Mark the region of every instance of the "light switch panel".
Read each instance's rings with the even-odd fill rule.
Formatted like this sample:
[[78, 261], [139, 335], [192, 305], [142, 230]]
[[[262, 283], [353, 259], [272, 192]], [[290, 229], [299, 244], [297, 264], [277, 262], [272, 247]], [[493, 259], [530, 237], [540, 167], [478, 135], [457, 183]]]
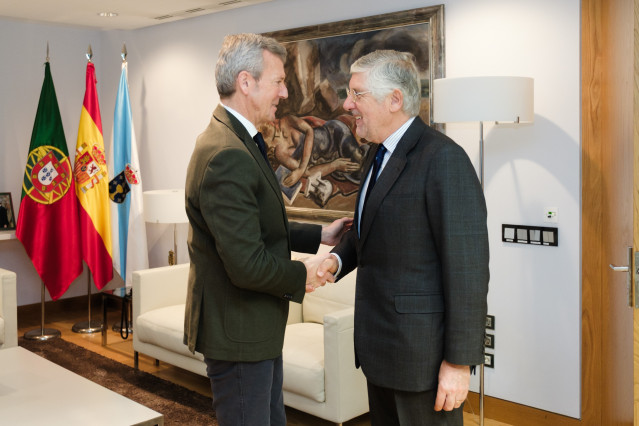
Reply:
[[547, 227], [509, 224], [502, 224], [502, 242], [549, 246], [558, 246], [558, 228], [554, 227]]

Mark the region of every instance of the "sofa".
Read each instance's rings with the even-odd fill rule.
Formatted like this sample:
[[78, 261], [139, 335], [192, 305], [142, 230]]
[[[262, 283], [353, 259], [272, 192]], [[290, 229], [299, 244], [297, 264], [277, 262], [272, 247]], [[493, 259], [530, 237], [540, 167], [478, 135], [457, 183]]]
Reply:
[[7, 348], [18, 346], [17, 317], [17, 304], [16, 281], [16, 273], [4, 269], [0, 269], [0, 350]]
[[[305, 296], [303, 304], [291, 303], [283, 350], [284, 381], [283, 385], [284, 403], [288, 406], [338, 424], [368, 412], [366, 382], [361, 370], [355, 368], [353, 345], [353, 327], [355, 276], [352, 272], [338, 283], [329, 284]], [[183, 343], [183, 326], [189, 264], [183, 264], [133, 272], [133, 338], [134, 362], [137, 369], [140, 353], [206, 377], [206, 368], [201, 353], [192, 354]]]

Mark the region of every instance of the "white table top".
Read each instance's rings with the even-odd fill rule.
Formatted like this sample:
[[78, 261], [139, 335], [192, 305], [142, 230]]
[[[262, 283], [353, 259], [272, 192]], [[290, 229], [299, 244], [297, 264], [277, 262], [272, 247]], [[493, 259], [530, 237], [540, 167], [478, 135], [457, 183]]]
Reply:
[[163, 415], [92, 382], [37, 355], [21, 347], [14, 347], [0, 350], [0, 423], [10, 425], [99, 425], [111, 426], [118, 425], [164, 425]]

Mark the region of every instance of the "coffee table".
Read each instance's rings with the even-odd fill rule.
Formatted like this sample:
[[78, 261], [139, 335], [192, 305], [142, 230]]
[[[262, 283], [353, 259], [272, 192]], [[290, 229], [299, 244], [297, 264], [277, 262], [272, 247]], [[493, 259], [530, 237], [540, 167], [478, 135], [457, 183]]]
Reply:
[[97, 426], [164, 425], [163, 415], [61, 367], [21, 347], [14, 347], [0, 350], [0, 423], [10, 425], [84, 426], [89, 425]]

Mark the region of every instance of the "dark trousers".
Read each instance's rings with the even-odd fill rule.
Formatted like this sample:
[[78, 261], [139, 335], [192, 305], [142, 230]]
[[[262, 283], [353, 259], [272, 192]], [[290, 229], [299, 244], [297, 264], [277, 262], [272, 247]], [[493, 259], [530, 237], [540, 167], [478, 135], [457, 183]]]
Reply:
[[213, 398], [213, 404], [218, 422], [220, 426], [286, 426], [286, 418], [282, 391], [283, 373], [282, 356], [274, 359], [256, 362], [236, 362], [222, 361], [205, 358], [205, 362], [207, 366], [207, 374], [210, 379]]
[[370, 411], [371, 426], [463, 426], [463, 405], [459, 408], [452, 411], [443, 411], [436, 412], [434, 408], [437, 390], [421, 392], [409, 392], [380, 387], [367, 382]]

